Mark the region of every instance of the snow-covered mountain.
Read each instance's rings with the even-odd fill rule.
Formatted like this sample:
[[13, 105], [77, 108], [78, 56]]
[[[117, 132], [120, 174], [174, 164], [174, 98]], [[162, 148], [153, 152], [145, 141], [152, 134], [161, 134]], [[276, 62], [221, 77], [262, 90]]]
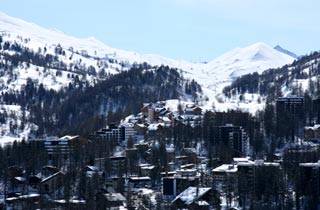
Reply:
[[23, 20], [17, 18], [11, 17], [1, 12], [0, 13], [0, 32], [10, 33], [12, 40], [15, 40], [17, 36], [25, 38], [30, 39], [26, 46], [32, 48], [36, 50], [40, 47], [46, 46], [51, 47], [60, 44], [64, 49], [68, 49], [72, 48], [80, 52], [85, 52], [89, 55], [94, 57], [103, 58], [111, 58], [116, 59], [120, 61], [127, 61], [131, 63], [141, 63], [146, 62], [152, 65], [158, 65], [165, 64], [176, 67], [180, 67], [184, 65], [184, 64], [188, 65], [188, 63], [183, 61], [178, 61], [157, 55], [142, 55], [138, 53], [113, 48], [92, 37], [86, 38], [77, 38], [67, 35], [60, 31], [55, 29], [47, 29], [32, 23], [27, 22]]
[[194, 77], [199, 76], [198, 80], [204, 84], [206, 84], [209, 89], [215, 90], [219, 93], [224, 86], [229, 83], [236, 78], [246, 74], [256, 72], [260, 73], [270, 68], [276, 68], [292, 62], [294, 58], [280, 52], [276, 50], [264, 43], [255, 43], [255, 44], [242, 48], [237, 48], [228, 52], [208, 63], [201, 66], [201, 71], [195, 72]]
[[[105, 78], [109, 74], [116, 74], [124, 70], [128, 70], [135, 64], [147, 63], [152, 66], [158, 66], [163, 65], [179, 69], [185, 79], [193, 79], [201, 86], [203, 95], [199, 105], [206, 109], [226, 110], [231, 109], [244, 109], [253, 113], [264, 106], [263, 99], [257, 94], [244, 94], [241, 101], [237, 97], [227, 98], [221, 93], [224, 87], [231, 84], [236, 78], [245, 74], [256, 72], [260, 73], [269, 68], [276, 68], [292, 62], [295, 58], [280, 50], [271, 47], [263, 43], [258, 43], [242, 48], [236, 48], [211, 61], [204, 63], [194, 63], [182, 60], [176, 60], [157, 55], [136, 53], [111, 47], [94, 38], [76, 38], [54, 29], [47, 29], [20, 19], [11, 17], [0, 12], [0, 93], [10, 92], [19, 90], [26, 85], [29, 79], [33, 80], [35, 84], [42, 84], [44, 88], [58, 90], [67, 86], [72, 82], [79, 80], [88, 82], [93, 85], [98, 81]], [[12, 126], [8, 127], [10, 119], [0, 126], [1, 136], [6, 136], [10, 139], [21, 139], [29, 134], [29, 128], [37, 126], [30, 123], [25, 124], [12, 138]], [[17, 116], [21, 116], [21, 107], [8, 106], [4, 104], [3, 113], [13, 113]], [[24, 131], [27, 135], [21, 135]], [[183, 99], [188, 100], [188, 96]]]
[[[57, 46], [61, 46], [65, 52], [64, 56], [59, 55], [59, 60], [69, 65], [81, 64], [94, 67], [99, 73], [102, 69], [108, 73], [114, 74], [123, 69], [127, 69], [132, 64], [146, 62], [151, 65], [168, 65], [168, 66], [181, 69], [186, 78], [193, 79], [203, 86], [204, 92], [210, 103], [207, 103], [211, 106], [212, 102], [217, 103], [216, 96], [220, 94], [224, 86], [228, 85], [236, 78], [242, 75], [254, 72], [260, 73], [266, 69], [280, 67], [293, 61], [294, 57], [288, 55], [263, 43], [258, 43], [242, 48], [236, 48], [209, 62], [205, 63], [194, 63], [186, 61], [167, 58], [158, 55], [142, 54], [113, 48], [93, 38], [76, 38], [65, 34], [57, 30], [50, 29], [46, 29], [35, 24], [24, 21], [20, 19], [11, 17], [5, 14], [0, 12], [0, 31], [5, 40], [18, 43], [36, 52], [45, 47], [48, 53], [54, 53]], [[37, 67], [31, 65], [30, 70], [26, 68], [23, 73], [19, 72], [25, 81], [27, 77], [38, 79], [40, 82], [47, 83], [46, 86], [57, 89], [61, 86], [67, 85], [71, 80], [63, 73], [57, 84], [57, 79], [46, 78], [40, 73], [35, 77]], [[112, 59], [123, 65], [119, 65], [108, 62], [111, 58]], [[14, 87], [18, 89], [23, 82], [18, 82]], [[92, 76], [85, 79], [93, 80]], [[104, 65], [100, 64], [105, 61]]]

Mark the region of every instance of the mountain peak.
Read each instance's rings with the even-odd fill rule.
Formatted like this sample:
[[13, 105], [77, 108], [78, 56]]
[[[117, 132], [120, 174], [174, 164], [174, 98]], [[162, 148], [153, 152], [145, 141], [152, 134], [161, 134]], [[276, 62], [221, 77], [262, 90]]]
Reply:
[[251, 48], [260, 49], [269, 48], [271, 47], [267, 44], [263, 42], [257, 42], [253, 44], [248, 46], [247, 48]]
[[208, 72], [216, 71], [223, 72], [225, 76], [224, 80], [228, 80], [228, 78], [235, 78], [245, 74], [256, 72], [260, 73], [267, 69], [272, 68], [280, 67], [286, 64], [293, 62], [294, 58], [284, 53], [278, 51], [274, 49], [270, 46], [262, 42], [258, 42], [243, 48], [237, 48], [228, 52], [208, 63], [209, 67]]

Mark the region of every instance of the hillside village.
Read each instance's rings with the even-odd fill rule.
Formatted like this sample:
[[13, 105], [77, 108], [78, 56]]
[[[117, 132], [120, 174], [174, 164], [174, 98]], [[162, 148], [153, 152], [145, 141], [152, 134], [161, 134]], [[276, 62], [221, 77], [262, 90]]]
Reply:
[[[235, 48], [211, 60], [198, 62], [172, 59], [157, 55], [139, 53], [113, 48], [94, 38], [76, 38], [54, 29], [47, 29], [35, 24], [5, 14], [0, 11], [0, 210], [36, 210], [41, 209], [64, 210], [177, 210], [320, 210], [320, 52], [316, 51], [301, 56], [279, 46], [273, 47], [261, 42]], [[103, 19], [104, 29], [113, 29], [109, 25], [115, 23], [125, 30], [125, 37], [135, 37], [134, 30], [139, 29], [139, 36], [146, 44], [155, 27], [150, 29], [144, 25], [125, 27], [113, 16], [109, 19]], [[128, 21], [137, 17], [139, 9], [130, 8], [134, 15], [128, 16], [119, 10], [105, 10], [98, 15], [118, 13]], [[217, 41], [227, 43], [223, 50], [227, 49], [237, 43], [224, 36]], [[203, 37], [210, 36], [205, 32], [212, 26], [210, 21], [210, 27], [195, 32]], [[289, 18], [296, 32], [296, 10], [293, 18]], [[80, 15], [90, 22], [91, 15], [89, 11]], [[71, 6], [75, 13], [82, 2], [76, 2]], [[159, 27], [163, 37], [173, 33]], [[159, 13], [143, 9], [143, 13], [152, 16]], [[56, 10], [49, 8], [58, 16], [65, 6]], [[185, 36], [197, 34], [186, 32], [180, 41], [184, 41]], [[272, 11], [272, 17], [268, 19], [276, 19], [275, 7]], [[214, 35], [218, 35], [221, 29], [214, 27]], [[203, 45], [211, 51], [209, 45], [210, 39]], [[242, 39], [235, 32], [234, 39]], [[242, 43], [248, 44], [248, 35]], [[309, 40], [305, 39], [301, 44], [306, 45]], [[192, 44], [189, 39], [183, 46]], [[192, 26], [202, 26], [189, 21]], [[80, 25], [83, 31], [82, 21], [77, 21]], [[161, 47], [167, 47], [159, 40]], [[134, 7], [141, 2], [133, 2]], [[196, 49], [187, 52], [197, 53]], [[183, 23], [178, 29], [185, 28]], [[161, 19], [165, 16], [161, 10]], [[90, 34], [92, 29], [85, 29]], [[278, 29], [278, 25], [270, 24]], [[309, 28], [309, 21], [305, 28]], [[291, 7], [285, 4], [286, 9]]]
[[[291, 205], [307, 205], [302, 202], [314, 198], [314, 188], [320, 189], [315, 178], [319, 176], [319, 125], [306, 126], [301, 134], [294, 121], [288, 128], [290, 134], [282, 150], [277, 150], [270, 156], [256, 156], [248, 135], [243, 127], [230, 124], [211, 127], [210, 142], [220, 149], [211, 151], [200, 146], [207, 143], [177, 144], [177, 137], [169, 138], [167, 132], [176, 132], [171, 128], [189, 129], [196, 133], [196, 128], [206, 123], [205, 114], [196, 104], [180, 104], [172, 111], [165, 102], [144, 103], [139, 114], [127, 116], [119, 125], [112, 124], [91, 134], [89, 138], [78, 136], [48, 137], [14, 144], [1, 150], [2, 158], [5, 151], [23, 155], [22, 157], [5, 157], [0, 164], [10, 164], [5, 172], [6, 177], [1, 184], [4, 193], [2, 203], [13, 209], [40, 208], [97, 209], [216, 209], [243, 208], [247, 206], [255, 206], [257, 202], [276, 207]], [[300, 112], [303, 111], [303, 98], [293, 96], [277, 100], [277, 112], [279, 123], [283, 112], [287, 113], [291, 119], [297, 120]], [[293, 186], [283, 179], [284, 173], [294, 182]], [[311, 180], [310, 185], [301, 187], [305, 179]], [[299, 193], [299, 197], [290, 194], [291, 190]], [[281, 197], [284, 190], [289, 197], [285, 198]], [[37, 154], [30, 154], [35, 148]], [[181, 133], [175, 135], [183, 135], [186, 130]], [[295, 177], [296, 172], [299, 176]]]

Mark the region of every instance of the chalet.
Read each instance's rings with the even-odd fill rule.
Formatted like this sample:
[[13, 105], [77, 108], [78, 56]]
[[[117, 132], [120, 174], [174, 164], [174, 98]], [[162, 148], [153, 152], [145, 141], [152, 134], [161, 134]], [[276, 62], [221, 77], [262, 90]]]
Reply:
[[191, 186], [197, 186], [199, 183], [199, 177], [183, 177], [174, 175], [172, 176], [167, 176], [162, 178], [162, 191], [163, 195], [170, 198], [170, 197], [175, 196], [179, 194], [186, 189]]
[[181, 167], [179, 168], [184, 169], [193, 169], [195, 166], [195, 164], [184, 164], [186, 165], [181, 165]]
[[193, 168], [189, 169], [183, 169], [177, 170], [177, 174], [183, 177], [192, 177], [197, 176], [197, 169]]
[[5, 199], [7, 206], [6, 205], [7, 209], [23, 210], [28, 209], [37, 209], [39, 208], [40, 194], [28, 194], [24, 195], [20, 195], [15, 197], [9, 197]]
[[161, 176], [162, 178], [167, 177], [173, 177], [178, 173], [175, 171], [169, 171], [165, 172], [161, 172]]
[[172, 120], [168, 118], [170, 117], [165, 116], [163, 116], [159, 118], [159, 122], [162, 123], [163, 123], [164, 127], [168, 127], [172, 126]]
[[144, 117], [148, 117], [148, 111], [151, 105], [150, 103], [144, 103], [140, 111], [143, 115]]
[[50, 208], [55, 209], [60, 209], [77, 210], [83, 210], [87, 209], [86, 202], [85, 200], [73, 198], [72, 199], [66, 200], [64, 199], [54, 200], [50, 202]]
[[142, 177], [134, 176], [133, 177], [129, 177], [129, 183], [132, 187], [137, 188], [150, 187], [151, 185], [151, 178], [147, 176], [146, 177]]
[[175, 209], [209, 209], [212, 204], [212, 197], [213, 197], [211, 188], [199, 187], [189, 187], [177, 196], [171, 203], [172, 208]]
[[148, 122], [152, 123], [155, 121], [157, 121], [160, 116], [165, 116], [168, 112], [168, 111], [165, 107], [165, 102], [159, 102], [155, 103], [150, 103], [144, 104], [141, 110], [142, 116], [146, 118]]
[[93, 175], [97, 175], [102, 176], [103, 172], [98, 168], [100, 167], [88, 165], [84, 167], [83, 171], [86, 175], [88, 177], [93, 177]]
[[177, 156], [175, 157], [175, 161], [178, 166], [188, 164], [189, 163], [189, 159], [188, 156], [182, 155], [181, 156]]
[[161, 129], [165, 127], [164, 123], [151, 123], [153, 124], [149, 124], [148, 128], [148, 132], [151, 133], [151, 134], [156, 132], [156, 131]]
[[194, 104], [187, 104], [184, 110], [183, 117], [183, 119], [181, 120], [180, 118], [180, 121], [183, 121], [185, 123], [189, 124], [193, 127], [200, 124], [202, 120], [202, 109]]
[[63, 186], [64, 173], [60, 171], [50, 176], [43, 179], [40, 184], [40, 190], [41, 192], [46, 194], [50, 194], [54, 193]]
[[145, 135], [147, 132], [147, 126], [145, 124], [141, 123], [136, 123], [138, 124], [134, 124], [134, 130], [136, 131], [136, 135], [141, 136]]
[[212, 170], [213, 178], [215, 182], [223, 182], [227, 180], [227, 179], [233, 177], [231, 178], [236, 178], [237, 172], [237, 165], [233, 164], [224, 164], [220, 166], [215, 168]]
[[47, 166], [43, 166], [41, 171], [41, 175], [45, 177], [51, 176], [52, 175], [60, 171], [59, 168], [56, 167], [51, 165], [45, 165]]
[[202, 109], [199, 107], [193, 104], [187, 104], [185, 109], [184, 112], [186, 116], [190, 116], [193, 117], [195, 115], [201, 115], [202, 113]]
[[150, 176], [148, 177], [152, 176], [152, 174], [155, 168], [155, 166], [150, 164], [141, 164], [139, 165], [140, 171], [139, 175], [140, 174], [142, 176]]
[[310, 140], [320, 140], [320, 124], [317, 124], [313, 126], [308, 126], [304, 127], [304, 138], [309, 141]]

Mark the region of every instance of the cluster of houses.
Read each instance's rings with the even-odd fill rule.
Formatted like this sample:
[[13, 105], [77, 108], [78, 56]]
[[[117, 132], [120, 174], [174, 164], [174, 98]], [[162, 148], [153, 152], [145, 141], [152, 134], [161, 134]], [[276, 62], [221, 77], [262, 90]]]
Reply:
[[[121, 188], [120, 185], [127, 191], [131, 191], [137, 197], [147, 194], [151, 199], [151, 205], [156, 206], [156, 201], [155, 196], [158, 194], [166, 202], [171, 206], [177, 208], [196, 206], [200, 204], [200, 200], [202, 207], [206, 202], [208, 207], [211, 202], [209, 194], [211, 193], [210, 187], [205, 191], [201, 191], [208, 188], [200, 187], [199, 186], [201, 174], [205, 168], [206, 158], [198, 154], [195, 148], [184, 148], [182, 152], [178, 155], [173, 146], [166, 147], [166, 155], [168, 162], [168, 168], [164, 169], [158, 169], [157, 166], [152, 164], [151, 151], [151, 147], [155, 146], [153, 143], [135, 143], [133, 148], [127, 148], [117, 152], [113, 155], [109, 157], [110, 163], [110, 167], [107, 174], [107, 185], [115, 189]], [[132, 159], [136, 160], [133, 169], [128, 169], [128, 163]], [[189, 193], [195, 191], [197, 187], [202, 193], [201, 194]], [[183, 199], [187, 193], [190, 200]], [[129, 171], [123, 170], [126, 166]], [[160, 177], [160, 182], [156, 181]]]
[[202, 108], [193, 103], [181, 104], [176, 104], [175, 103], [176, 107], [169, 105], [167, 101], [161, 101], [154, 103], [144, 103], [140, 113], [136, 115], [132, 115], [126, 118], [125, 121], [134, 124], [136, 127], [136, 129], [142, 132], [153, 131], [158, 129], [162, 127], [169, 127], [173, 126], [178, 122], [185, 123], [183, 124], [188, 124], [193, 127], [201, 123], [203, 111]]
[[[40, 172], [36, 174], [27, 174], [24, 168], [16, 166], [12, 166], [8, 168], [8, 179], [6, 188], [5, 201], [7, 209], [24, 209], [27, 207], [33, 209], [40, 205], [41, 202], [46, 204], [47, 207], [58, 206], [63, 207], [63, 206], [58, 199], [62, 195], [62, 190], [65, 173], [58, 168], [51, 165], [46, 165], [48, 166], [43, 166]], [[69, 202], [73, 202], [75, 206], [81, 205], [85, 203], [85, 201], [78, 198], [72, 198]]]
[[[98, 209], [126, 209], [129, 205], [137, 208], [142, 206], [146, 209], [155, 209], [158, 204], [160, 197], [161, 202], [172, 209], [213, 209], [217, 206], [238, 207], [244, 204], [247, 198], [229, 195], [235, 192], [251, 194], [256, 193], [256, 186], [263, 186], [262, 189], [268, 189], [268, 184], [277, 182], [284, 167], [298, 166], [300, 174], [301, 183], [311, 183], [302, 193], [311, 195], [315, 187], [320, 190], [320, 181], [319, 144], [315, 141], [320, 139], [320, 126], [305, 127], [305, 141], [297, 143], [288, 144], [272, 158], [272, 162], [264, 160], [254, 160], [250, 158], [249, 139], [243, 127], [230, 124], [214, 127], [212, 134], [217, 144], [223, 143], [230, 146], [229, 155], [233, 158], [229, 164], [209, 163], [208, 155], [197, 148], [185, 147], [178, 151], [173, 145], [165, 144], [164, 153], [159, 156], [165, 156], [167, 164], [166, 168], [161, 168], [155, 163], [153, 153], [154, 147], [160, 148], [159, 144], [156, 140], [146, 141], [144, 136], [164, 127], [174, 126], [177, 122], [195, 126], [201, 123], [203, 116], [202, 109], [194, 104], [188, 104], [173, 109], [164, 102], [144, 104], [139, 114], [128, 117], [118, 125], [109, 125], [105, 128], [95, 132], [89, 137], [90, 141], [103, 141], [115, 145], [115, 149], [111, 155], [104, 156], [83, 167], [82, 172], [86, 177], [103, 180], [103, 189], [94, 196]], [[64, 180], [67, 169], [63, 166], [57, 169], [51, 161], [37, 174], [27, 175], [24, 169], [15, 166], [9, 167], [7, 193], [5, 199], [6, 204], [15, 209], [22, 209], [27, 205], [32, 207], [46, 198], [46, 205], [63, 209], [67, 203], [69, 209], [84, 209], [88, 201], [83, 198], [73, 197], [67, 202], [61, 197], [61, 193], [64, 189]], [[78, 136], [65, 136], [60, 138], [51, 137], [41, 140], [47, 153], [51, 160], [67, 160], [77, 144], [85, 144], [89, 141]], [[301, 100], [296, 100], [283, 98], [278, 101], [278, 105], [295, 113], [301, 104]]]

